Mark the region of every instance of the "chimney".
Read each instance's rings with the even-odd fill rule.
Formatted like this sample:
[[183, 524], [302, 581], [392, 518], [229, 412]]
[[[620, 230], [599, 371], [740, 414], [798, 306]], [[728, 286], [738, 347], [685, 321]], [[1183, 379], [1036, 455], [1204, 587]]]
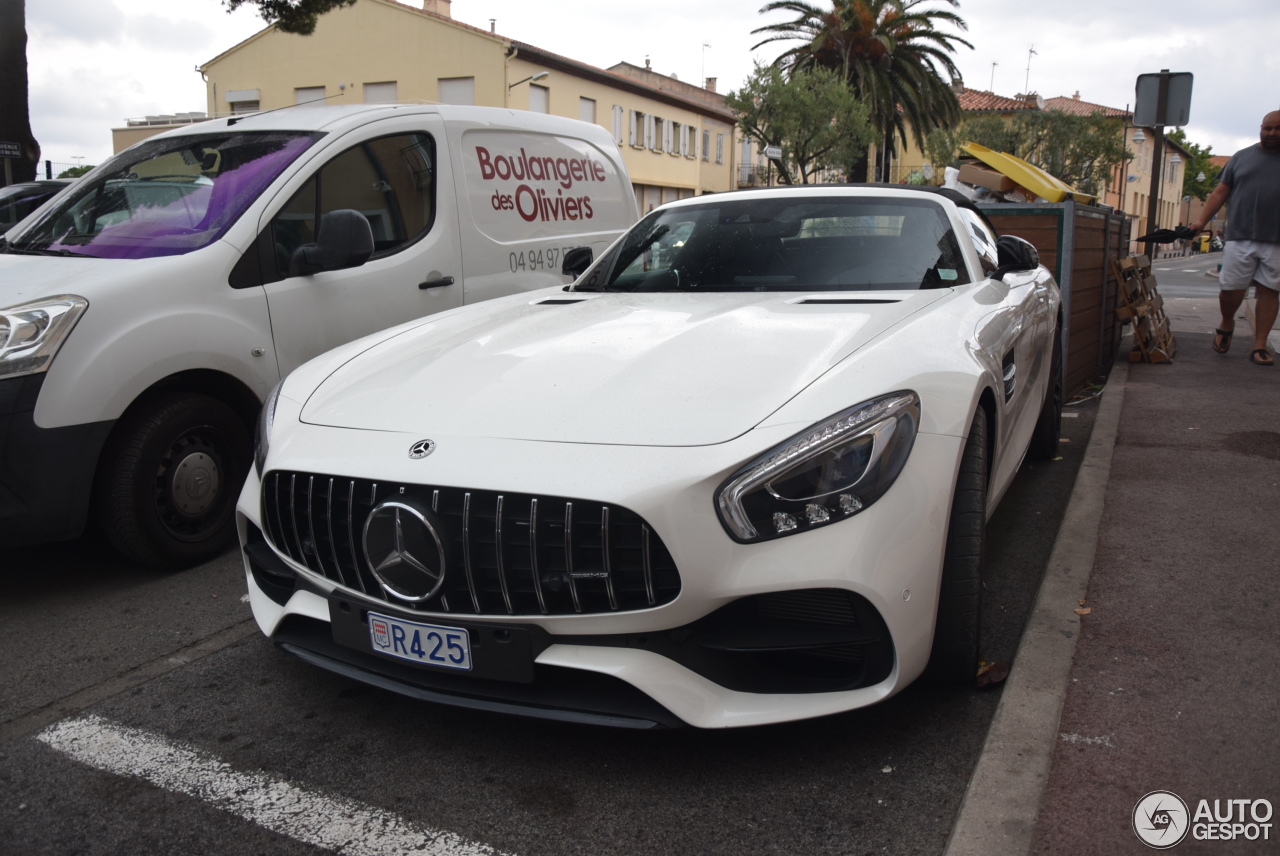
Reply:
[[957, 76], [952, 79], [951, 84], [951, 88], [954, 94], [959, 95], [965, 91], [965, 88], [962, 77]]
[[443, 17], [451, 18], [451, 0], [423, 0], [422, 9], [427, 12], [437, 14]]
[[646, 55], [645, 60], [645, 69], [650, 71], [651, 67], [651, 62], [649, 56]]
[[1078, 90], [1073, 94], [1072, 99], [1077, 101], [1081, 100], [1081, 95], [1079, 91]]
[[705, 89], [710, 92], [714, 93], [716, 92], [717, 78], [715, 77], [707, 77], [705, 84]]
[[496, 34], [496, 18], [489, 18], [490, 28], [490, 32]]

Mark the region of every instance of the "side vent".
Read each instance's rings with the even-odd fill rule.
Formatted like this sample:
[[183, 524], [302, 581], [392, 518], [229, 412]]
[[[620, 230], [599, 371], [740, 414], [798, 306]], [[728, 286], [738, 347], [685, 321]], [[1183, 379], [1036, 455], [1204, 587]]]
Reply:
[[1003, 375], [1004, 397], [1006, 403], [1010, 402], [1015, 393], [1017, 386], [1015, 353], [1012, 348], [1004, 357], [1002, 363]]
[[551, 298], [537, 302], [535, 305], [569, 305], [585, 302], [591, 298], [567, 299], [569, 298]]

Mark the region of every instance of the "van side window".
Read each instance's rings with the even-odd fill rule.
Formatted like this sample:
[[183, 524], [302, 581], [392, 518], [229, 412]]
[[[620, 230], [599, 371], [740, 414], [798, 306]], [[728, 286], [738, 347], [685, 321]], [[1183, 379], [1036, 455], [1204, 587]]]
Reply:
[[314, 240], [319, 219], [327, 212], [340, 209], [354, 209], [368, 218], [374, 238], [374, 259], [399, 251], [429, 231], [434, 219], [435, 184], [434, 179], [435, 143], [428, 134], [415, 133], [385, 137], [361, 143], [333, 158], [295, 194], [270, 223], [278, 279], [287, 276], [289, 259], [298, 247]]

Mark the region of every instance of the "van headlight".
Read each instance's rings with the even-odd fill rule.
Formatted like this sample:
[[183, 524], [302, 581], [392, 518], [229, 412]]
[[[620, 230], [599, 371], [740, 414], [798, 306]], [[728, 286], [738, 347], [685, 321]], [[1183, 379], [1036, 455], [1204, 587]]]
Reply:
[[255, 468], [257, 475], [261, 478], [269, 447], [270, 435], [274, 420], [275, 412], [279, 397], [284, 381], [282, 380], [272, 388], [265, 401], [260, 413], [255, 432]]
[[72, 295], [59, 295], [7, 308], [0, 309], [0, 379], [4, 379], [46, 371], [62, 345], [89, 304], [84, 298]]
[[721, 486], [716, 495], [717, 512], [729, 535], [739, 542], [752, 543], [813, 530], [856, 515], [881, 497], [902, 471], [914, 442], [920, 419], [920, 400], [914, 392], [900, 391], [864, 402], [813, 426], [748, 463]]

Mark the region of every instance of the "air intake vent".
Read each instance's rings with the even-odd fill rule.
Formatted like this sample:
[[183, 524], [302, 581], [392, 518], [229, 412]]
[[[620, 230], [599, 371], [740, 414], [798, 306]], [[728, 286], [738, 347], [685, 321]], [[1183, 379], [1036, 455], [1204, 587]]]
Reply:
[[[474, 615], [519, 615], [601, 613], [644, 609], [672, 602], [681, 590], [676, 564], [658, 536], [642, 518], [625, 508], [576, 499], [369, 481], [309, 473], [271, 471], [262, 482], [262, 515], [267, 539], [282, 555], [343, 587], [409, 609], [426, 612]], [[362, 536], [366, 518], [379, 503], [392, 498], [418, 503], [440, 521], [447, 564], [443, 588], [432, 597], [415, 605], [386, 594], [369, 567]]]

